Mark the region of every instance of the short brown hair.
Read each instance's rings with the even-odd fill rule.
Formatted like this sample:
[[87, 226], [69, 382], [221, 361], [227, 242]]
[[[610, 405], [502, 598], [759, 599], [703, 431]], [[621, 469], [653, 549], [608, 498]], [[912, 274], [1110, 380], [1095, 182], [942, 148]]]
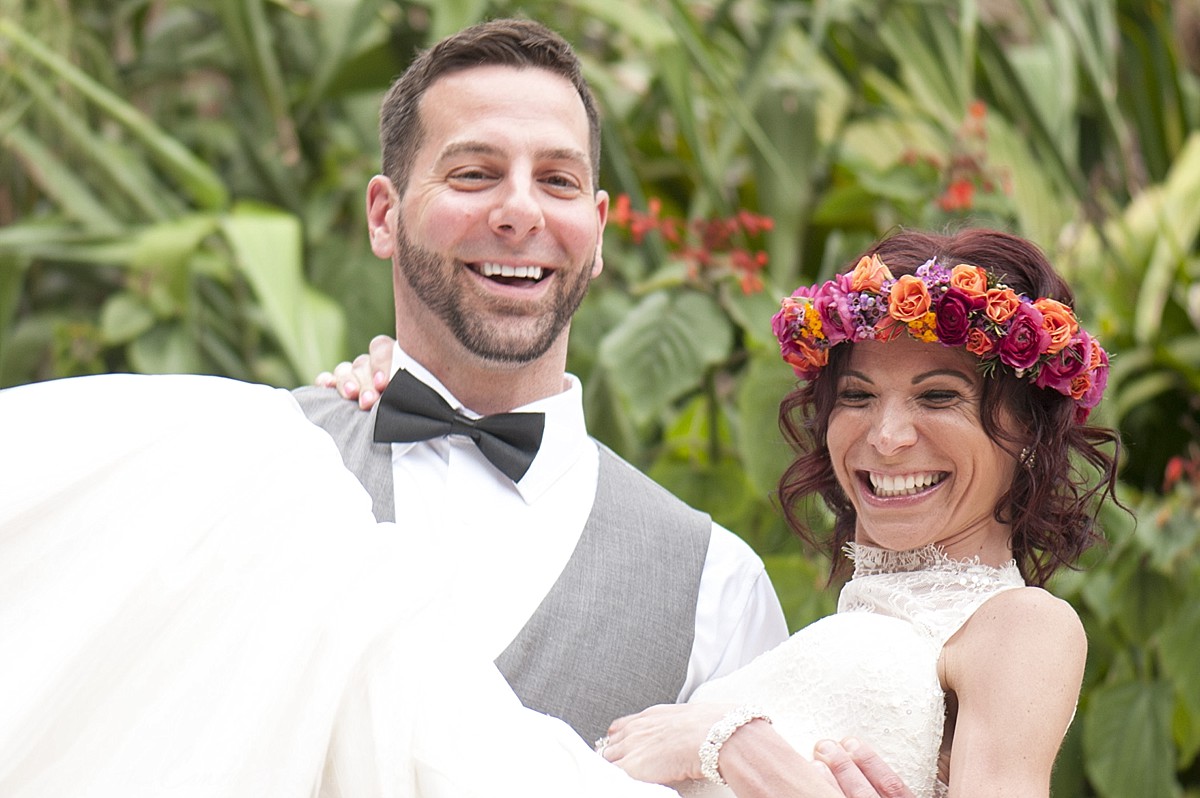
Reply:
[[504, 66], [545, 69], [570, 81], [580, 96], [587, 116], [589, 129], [589, 153], [593, 174], [593, 191], [598, 187], [600, 160], [600, 121], [596, 102], [583, 75], [580, 61], [569, 43], [558, 34], [537, 22], [517, 19], [498, 19], [474, 25], [446, 38], [419, 54], [401, 76], [392, 84], [383, 101], [380, 114], [380, 137], [383, 171], [402, 196], [406, 188], [415, 154], [421, 145], [424, 135], [419, 106], [424, 94], [437, 79], [454, 72], [481, 66]]
[[[1078, 424], [1072, 398], [1019, 378], [1006, 369], [998, 369], [983, 382], [980, 423], [991, 440], [1014, 452], [1027, 446], [1031, 452], [992, 512], [996, 520], [1011, 526], [1013, 554], [1027, 583], [1042, 586], [1059, 567], [1073, 565], [1085, 550], [1101, 539], [1095, 517], [1100, 499], [1115, 498], [1117, 433], [1110, 429]], [[790, 392], [781, 403], [779, 425], [798, 455], [781, 478], [779, 496], [788, 524], [813, 546], [821, 546], [802, 512], [808, 496], [819, 496], [834, 514], [833, 538], [825, 542], [834, 559], [831, 576], [843, 575], [850, 565], [839, 553], [854, 536], [857, 513], [836, 480], [827, 445], [828, 422], [837, 398], [837, 382], [846, 367], [853, 343], [831, 348], [828, 363], [817, 378]], [[1072, 306], [1073, 294], [1040, 250], [1027, 240], [995, 230], [969, 229], [947, 236], [904, 230], [878, 242], [864, 254], [877, 254], [896, 277], [912, 273], [932, 257], [946, 263], [967, 263], [984, 267], [1016, 291], [1032, 298], [1047, 297]], [[1018, 433], [1006, 432], [1000, 420], [1005, 411], [1018, 423]], [[1100, 447], [1113, 446], [1112, 455]]]

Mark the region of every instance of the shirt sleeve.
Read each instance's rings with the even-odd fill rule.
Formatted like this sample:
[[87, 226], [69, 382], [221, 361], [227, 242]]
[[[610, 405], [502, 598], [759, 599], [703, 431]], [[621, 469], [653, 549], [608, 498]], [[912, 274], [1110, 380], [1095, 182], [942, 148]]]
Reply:
[[684, 685], [678, 700], [684, 702], [700, 684], [732, 672], [787, 639], [788, 631], [782, 608], [761, 559], [748, 544], [725, 528], [714, 523], [701, 578], [697, 602], [695, 638]]

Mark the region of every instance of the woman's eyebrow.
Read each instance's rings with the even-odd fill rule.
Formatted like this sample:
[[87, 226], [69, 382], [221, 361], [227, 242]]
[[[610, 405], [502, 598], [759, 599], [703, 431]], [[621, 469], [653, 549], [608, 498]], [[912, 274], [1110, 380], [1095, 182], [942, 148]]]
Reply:
[[956, 377], [969, 385], [973, 385], [974, 381], [971, 376], [958, 369], [948, 368], [935, 369], [915, 375], [911, 381], [914, 385], [925, 380], [939, 376], [943, 376]]

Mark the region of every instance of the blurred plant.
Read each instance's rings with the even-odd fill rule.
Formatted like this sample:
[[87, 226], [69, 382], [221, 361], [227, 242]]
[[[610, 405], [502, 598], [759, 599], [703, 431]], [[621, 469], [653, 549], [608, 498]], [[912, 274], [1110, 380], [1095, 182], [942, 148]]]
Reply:
[[662, 239], [670, 258], [685, 263], [687, 282], [697, 286], [710, 285], [728, 277], [735, 278], [744, 294], [757, 293], [765, 287], [760, 276], [770, 260], [762, 249], [753, 250], [741, 244], [773, 229], [774, 223], [771, 218], [741, 208], [731, 217], [700, 219], [688, 222], [679, 217], [662, 215], [662, 202], [656, 198], [650, 198], [646, 212], [633, 209], [628, 194], [621, 194], [616, 199], [609, 221], [615, 228], [626, 232], [634, 245], [642, 245], [647, 235], [657, 233]]

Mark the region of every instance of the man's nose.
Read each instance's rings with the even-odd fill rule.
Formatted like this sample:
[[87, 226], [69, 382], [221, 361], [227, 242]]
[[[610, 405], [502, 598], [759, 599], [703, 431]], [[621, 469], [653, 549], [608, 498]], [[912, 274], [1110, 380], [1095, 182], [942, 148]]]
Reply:
[[489, 222], [494, 232], [505, 237], [521, 239], [542, 229], [546, 225], [543, 209], [536, 194], [536, 187], [531, 179], [515, 179], [509, 178], [498, 204], [492, 210], [489, 217]]

